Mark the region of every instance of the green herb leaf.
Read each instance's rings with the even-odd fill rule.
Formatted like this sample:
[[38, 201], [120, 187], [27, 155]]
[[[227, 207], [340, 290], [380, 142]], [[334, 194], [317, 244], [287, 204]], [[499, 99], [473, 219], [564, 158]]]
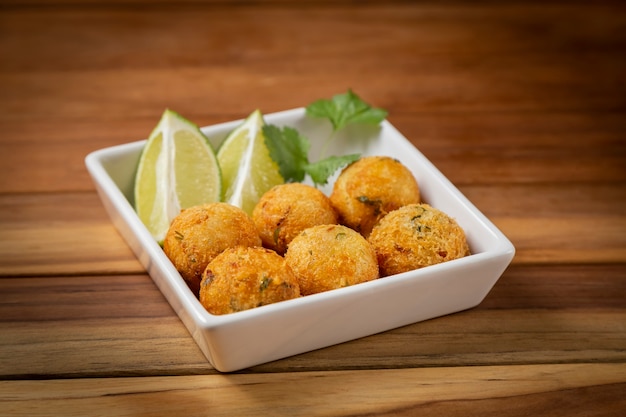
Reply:
[[371, 199], [367, 196], [363, 195], [357, 197], [357, 200], [362, 203], [373, 208], [374, 212], [374, 215], [378, 216], [381, 212], [381, 208], [383, 203], [382, 200], [378, 199]]
[[322, 185], [327, 184], [329, 178], [339, 169], [359, 159], [360, 154], [348, 154], [350, 155], [338, 156], [332, 156], [310, 164], [306, 165], [305, 169], [307, 174], [309, 175], [315, 184]]
[[286, 182], [299, 182], [303, 180], [308, 173], [314, 183], [318, 185], [323, 185], [327, 183], [329, 177], [338, 169], [358, 159], [360, 155], [356, 154], [341, 156], [332, 156], [314, 163], [309, 163], [308, 154], [310, 143], [308, 139], [300, 134], [297, 130], [290, 127], [278, 127], [274, 125], [264, 125], [263, 131], [268, 149], [273, 160], [278, 164], [280, 173]]
[[[361, 155], [355, 154], [340, 156], [333, 156], [322, 159], [314, 163], [309, 163], [308, 155], [310, 147], [310, 141], [295, 129], [290, 127], [280, 127], [273, 125], [264, 125], [263, 130], [271, 158], [278, 164], [280, 173], [286, 182], [302, 182], [307, 174], [317, 186], [327, 184], [329, 178], [340, 168], [357, 160]], [[324, 99], [313, 102], [306, 109], [307, 114], [314, 117], [328, 118], [332, 124], [334, 133], [351, 123], [363, 123], [378, 124], [386, 118], [387, 112], [383, 109], [371, 107], [349, 89], [347, 93], [335, 95], [331, 100]], [[332, 134], [327, 143], [333, 139]]]
[[384, 109], [372, 107], [364, 101], [349, 89], [347, 93], [335, 95], [331, 100], [325, 99], [318, 100], [310, 104], [306, 109], [307, 114], [314, 117], [328, 118], [333, 126], [333, 130], [337, 131], [351, 123], [361, 123], [378, 124], [384, 120], [388, 113]]
[[272, 278], [267, 276], [263, 276], [262, 280], [259, 287], [259, 291], [261, 292], [268, 288], [272, 281]]
[[305, 176], [305, 168], [308, 163], [308, 153], [310, 146], [310, 142], [295, 129], [290, 127], [283, 127], [282, 129], [274, 125], [263, 125], [263, 131], [268, 149], [271, 157], [278, 165], [280, 173], [283, 178], [286, 182], [298, 182], [303, 180]]

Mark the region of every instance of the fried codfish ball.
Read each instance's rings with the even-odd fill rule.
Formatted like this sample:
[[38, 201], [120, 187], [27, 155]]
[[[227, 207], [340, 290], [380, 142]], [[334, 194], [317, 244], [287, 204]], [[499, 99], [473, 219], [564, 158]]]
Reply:
[[282, 255], [286, 252], [288, 246], [292, 239], [305, 229], [316, 225], [337, 224], [337, 216], [327, 196], [315, 187], [299, 183], [288, 183], [274, 187], [264, 194], [253, 210], [252, 217], [264, 246], [273, 250]]
[[232, 313], [299, 297], [300, 293], [298, 282], [292, 271], [283, 258], [274, 251], [260, 247], [244, 247], [240, 246], [225, 250], [209, 263], [203, 274], [200, 289], [199, 298], [202, 305], [212, 314], [219, 315]]
[[381, 275], [388, 276], [463, 257], [470, 253], [464, 230], [459, 226], [453, 218], [427, 204], [414, 204], [405, 206], [390, 213], [381, 220], [371, 233], [368, 239], [376, 252]]
[[420, 192], [418, 184], [412, 173], [399, 161], [393, 158], [384, 156], [363, 157], [345, 168], [338, 177], [335, 183], [330, 198], [332, 204], [339, 216], [339, 222], [352, 228], [367, 237], [373, 228], [384, 215], [407, 204], [420, 203]]
[[343, 225], [320, 225], [306, 229], [293, 239], [284, 258], [298, 279], [301, 295], [308, 295], [352, 285], [376, 279], [379, 275], [376, 254], [371, 246], [361, 234]]
[[172, 222], [168, 230], [163, 245], [163, 250], [179, 272], [193, 292], [197, 295], [199, 290], [202, 274], [209, 263], [219, 254], [226, 249], [235, 246], [261, 246], [262, 242], [250, 217], [242, 209], [226, 203], [212, 203], [191, 207], [182, 211]]

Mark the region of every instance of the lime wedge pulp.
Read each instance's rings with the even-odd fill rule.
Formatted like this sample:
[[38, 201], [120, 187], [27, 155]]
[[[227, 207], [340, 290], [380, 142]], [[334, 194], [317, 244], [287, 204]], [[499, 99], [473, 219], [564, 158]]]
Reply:
[[214, 151], [206, 137], [196, 125], [173, 111], [166, 109], [159, 122], [150, 135], [141, 155], [137, 171], [134, 190], [135, 208], [139, 217], [155, 239], [161, 244], [172, 220], [181, 210], [195, 205], [219, 201], [222, 193], [220, 168]]
[[222, 188], [224, 193], [223, 201], [241, 208], [250, 215], [261, 196], [273, 186], [284, 183], [277, 164], [273, 161], [265, 144], [265, 139], [262, 128], [265, 123], [262, 114], [259, 110], [255, 110], [236, 128], [228, 135], [218, 150], [217, 156], [222, 173]]

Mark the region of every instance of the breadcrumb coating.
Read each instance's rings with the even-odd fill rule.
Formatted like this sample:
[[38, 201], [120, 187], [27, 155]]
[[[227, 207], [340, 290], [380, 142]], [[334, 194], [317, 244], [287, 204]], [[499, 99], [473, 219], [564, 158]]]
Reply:
[[371, 246], [362, 235], [344, 225], [321, 225], [306, 229], [293, 239], [284, 258], [298, 279], [301, 295], [309, 295], [373, 280], [379, 276], [376, 254]]
[[411, 171], [399, 161], [393, 158], [385, 156], [370, 156], [362, 158], [345, 168], [338, 177], [334, 185], [330, 198], [332, 204], [339, 216], [339, 222], [357, 231], [367, 237], [375, 225], [388, 213], [405, 205], [420, 202], [420, 192], [418, 184]]
[[200, 301], [209, 313], [217, 315], [228, 314], [299, 297], [300, 293], [298, 282], [295, 276], [283, 258], [272, 250], [260, 247], [240, 247], [228, 248], [209, 263], [203, 274], [199, 296]]
[[172, 222], [166, 235], [163, 245], [164, 251], [196, 296], [198, 295], [202, 274], [209, 263], [218, 255], [226, 249], [236, 246], [261, 246], [262, 242], [250, 217], [242, 209], [226, 203], [211, 203], [192, 207], [182, 211]]
[[400, 208], [386, 215], [373, 230], [368, 239], [376, 252], [381, 275], [388, 276], [456, 259], [469, 255], [469, 248], [464, 231], [455, 220], [443, 212], [426, 204], [412, 204]]
[[290, 242], [303, 230], [312, 226], [337, 223], [337, 216], [327, 196], [315, 187], [299, 183], [288, 183], [274, 187], [264, 194], [253, 210], [252, 217], [265, 247], [272, 249], [281, 255], [285, 253]]

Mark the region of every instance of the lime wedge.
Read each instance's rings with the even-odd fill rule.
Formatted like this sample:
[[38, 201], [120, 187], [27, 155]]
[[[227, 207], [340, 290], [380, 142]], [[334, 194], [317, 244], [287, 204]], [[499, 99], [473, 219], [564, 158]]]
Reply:
[[163, 241], [171, 221], [182, 209], [201, 204], [219, 201], [221, 196], [221, 174], [215, 153], [206, 137], [196, 125], [171, 110], [165, 110], [161, 119], [149, 137], [140, 158], [134, 187], [135, 207], [139, 217], [155, 239], [160, 243]]
[[262, 128], [264, 124], [263, 115], [259, 110], [255, 110], [235, 129], [228, 135], [218, 150], [217, 156], [222, 172], [222, 188], [224, 192], [223, 201], [238, 207], [250, 215], [261, 196], [273, 186], [284, 183], [284, 180], [280, 174], [278, 165], [273, 161], [266, 146]]

